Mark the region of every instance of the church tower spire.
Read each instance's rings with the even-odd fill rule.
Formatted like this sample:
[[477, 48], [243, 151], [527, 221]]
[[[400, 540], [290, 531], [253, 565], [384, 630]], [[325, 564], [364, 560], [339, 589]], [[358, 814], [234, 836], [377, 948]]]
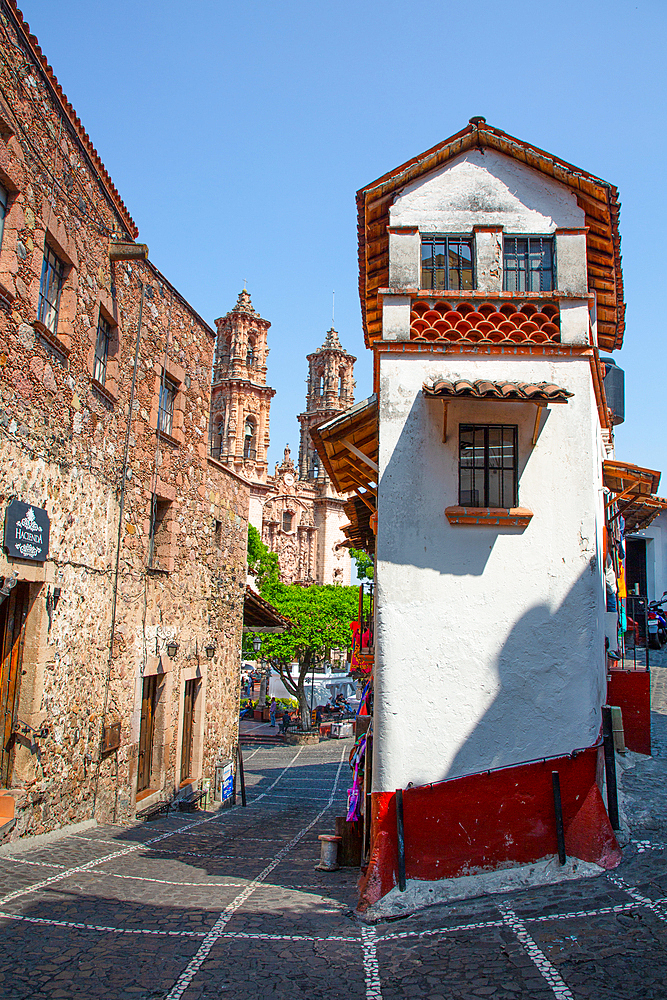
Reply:
[[217, 333], [212, 387], [210, 452], [212, 456], [253, 481], [267, 482], [267, 454], [269, 443], [269, 418], [271, 399], [276, 391], [266, 385], [268, 347], [267, 338], [270, 322], [262, 318], [253, 306], [249, 292], [245, 288], [240, 293], [234, 308], [223, 317], [216, 320]]
[[299, 461], [299, 475], [302, 480], [322, 480], [326, 478], [310, 436], [310, 429], [352, 406], [354, 402], [354, 387], [353, 369], [356, 359], [342, 347], [338, 333], [332, 326], [327, 332], [322, 346], [315, 352], [307, 356], [309, 367], [306, 402], [306, 410], [298, 416], [301, 427]]

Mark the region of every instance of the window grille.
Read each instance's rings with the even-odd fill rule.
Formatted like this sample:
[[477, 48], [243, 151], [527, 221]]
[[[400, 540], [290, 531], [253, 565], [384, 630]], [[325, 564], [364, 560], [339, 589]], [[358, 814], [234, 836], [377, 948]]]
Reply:
[[282, 522], [283, 531], [288, 532], [292, 531], [293, 516], [290, 512], [284, 511], [283, 516]]
[[472, 239], [453, 236], [432, 235], [434, 236], [422, 236], [421, 253], [421, 286], [425, 289], [470, 290], [474, 288], [473, 245]]
[[107, 364], [111, 332], [111, 328], [109, 324], [100, 313], [98, 321], [93, 377], [100, 385], [104, 386], [106, 381]]
[[517, 427], [509, 425], [483, 425], [461, 424], [459, 428], [459, 505], [465, 507], [513, 508], [517, 506]]
[[163, 378], [160, 386], [158, 428], [160, 433], [172, 435], [173, 431], [173, 422], [175, 398], [178, 390], [177, 386], [168, 379]]
[[505, 237], [503, 248], [503, 289], [507, 291], [526, 292], [550, 291], [554, 289], [553, 244], [552, 238], [542, 237]]
[[60, 300], [64, 277], [64, 264], [47, 244], [45, 248], [41, 275], [39, 297], [38, 320], [55, 336], [57, 331]]

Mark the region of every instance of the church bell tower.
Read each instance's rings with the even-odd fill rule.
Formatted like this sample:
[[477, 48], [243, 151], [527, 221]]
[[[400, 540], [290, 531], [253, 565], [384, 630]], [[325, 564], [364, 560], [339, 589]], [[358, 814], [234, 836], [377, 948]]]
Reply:
[[307, 356], [309, 366], [306, 410], [298, 416], [301, 427], [299, 461], [299, 479], [315, 482], [328, 479], [313, 445], [310, 434], [311, 428], [327, 420], [352, 406], [354, 402], [354, 387], [353, 369], [356, 358], [347, 352], [341, 345], [337, 331], [332, 327], [327, 333], [323, 345], [315, 352]]
[[210, 455], [252, 481], [265, 483], [267, 479], [267, 454], [269, 443], [269, 415], [271, 400], [276, 391], [266, 385], [268, 347], [267, 338], [270, 322], [262, 318], [253, 307], [249, 293], [244, 288], [232, 310], [216, 321], [217, 333], [212, 387]]

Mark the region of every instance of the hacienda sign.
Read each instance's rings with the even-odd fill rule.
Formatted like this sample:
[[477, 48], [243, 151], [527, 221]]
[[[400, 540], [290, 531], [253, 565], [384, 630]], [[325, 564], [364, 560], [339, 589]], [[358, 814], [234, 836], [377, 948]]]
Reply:
[[4, 545], [9, 557], [17, 558], [41, 562], [46, 560], [49, 548], [49, 539], [50, 521], [46, 510], [15, 500], [8, 505], [5, 518]]

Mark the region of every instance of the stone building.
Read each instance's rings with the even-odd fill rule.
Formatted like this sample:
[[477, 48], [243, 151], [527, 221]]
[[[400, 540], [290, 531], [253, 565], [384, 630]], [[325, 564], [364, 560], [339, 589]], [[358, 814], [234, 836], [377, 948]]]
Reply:
[[91, 819], [121, 822], [212, 777], [217, 759], [230, 757], [236, 734], [249, 492], [247, 482], [208, 453], [210, 382], [215, 333], [147, 258], [147, 248], [134, 242], [138, 231], [91, 142], [19, 11], [5, 3], [6, 32], [2, 37], [0, 123], [0, 504], [5, 524], [5, 551], [0, 557], [0, 764], [0, 816], [7, 815], [8, 795], [16, 812], [12, 837]]
[[309, 366], [306, 410], [298, 416], [301, 427], [298, 467], [286, 447], [282, 464], [276, 464], [273, 476], [268, 473], [269, 422], [270, 406], [275, 390], [266, 385], [269, 322], [260, 317], [253, 307], [249, 293], [244, 289], [232, 311], [216, 321], [217, 338], [213, 378], [210, 454], [234, 470], [250, 484], [250, 522], [259, 530], [266, 545], [278, 554], [282, 581], [309, 584], [350, 584], [350, 560], [341, 526], [347, 522], [342, 497], [335, 491], [312, 443], [311, 428], [349, 408], [354, 403], [354, 357], [345, 351], [334, 328], [328, 331], [323, 345], [307, 358]]

